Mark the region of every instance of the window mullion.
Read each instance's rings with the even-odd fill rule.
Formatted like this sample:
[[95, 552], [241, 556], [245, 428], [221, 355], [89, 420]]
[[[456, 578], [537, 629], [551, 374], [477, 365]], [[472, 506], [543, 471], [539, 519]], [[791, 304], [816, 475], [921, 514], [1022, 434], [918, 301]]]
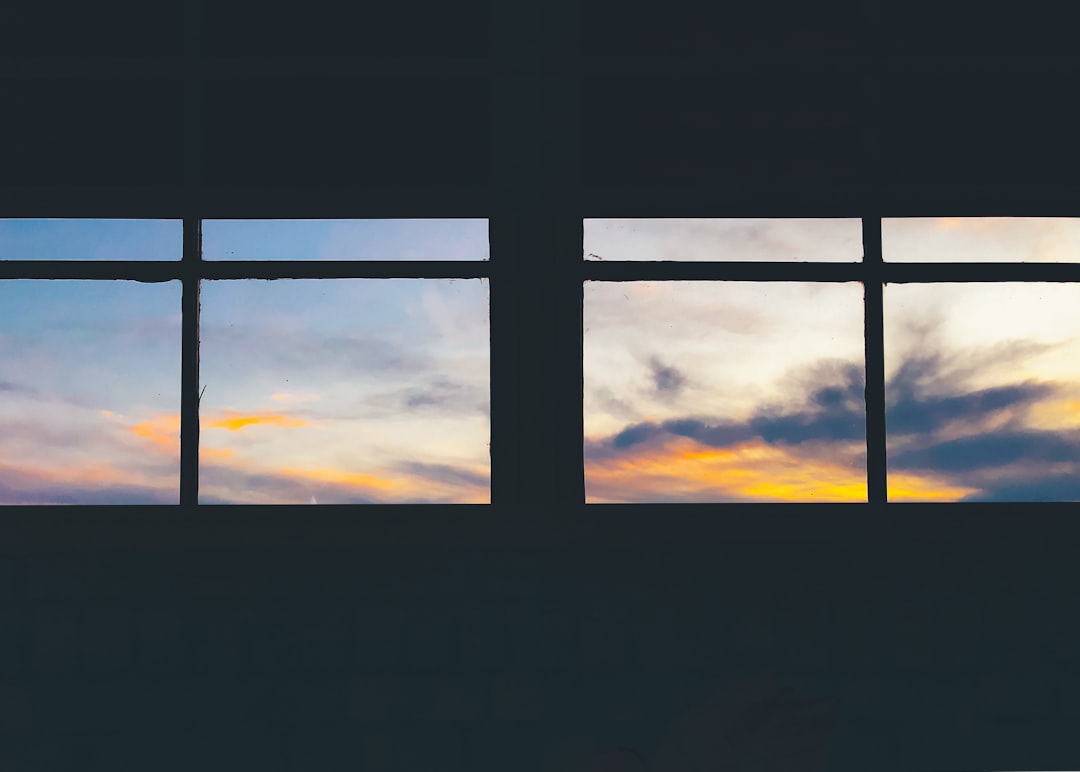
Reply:
[[192, 217], [184, 219], [184, 247], [183, 258], [182, 303], [181, 426], [181, 464], [180, 497], [181, 505], [191, 506], [198, 503], [199, 443], [199, 334], [200, 288], [199, 263], [201, 259], [201, 219]]
[[867, 450], [868, 497], [870, 504], [884, 504], [887, 500], [887, 463], [886, 459], [885, 386], [883, 309], [883, 266], [881, 242], [881, 219], [877, 217], [863, 218], [864, 265], [864, 295], [865, 311], [864, 324], [866, 381], [865, 385]]
[[492, 279], [491, 284], [491, 332], [492, 502], [516, 511], [580, 505], [584, 499], [582, 444], [582, 405], [581, 271], [573, 265], [581, 260], [581, 218], [499, 217], [491, 220]]

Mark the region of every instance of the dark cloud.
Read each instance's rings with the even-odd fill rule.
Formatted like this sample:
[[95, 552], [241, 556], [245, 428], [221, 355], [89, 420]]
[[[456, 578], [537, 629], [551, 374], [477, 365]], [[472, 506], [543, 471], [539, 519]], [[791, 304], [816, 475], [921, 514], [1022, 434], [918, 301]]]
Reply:
[[230, 492], [235, 498], [214, 499], [214, 503], [241, 504], [270, 499], [281, 504], [309, 504], [313, 495], [320, 504], [363, 504], [382, 503], [378, 496], [361, 494], [356, 488], [326, 481], [308, 480], [298, 476], [261, 472], [251, 472], [218, 464], [203, 463], [200, 468], [200, 486], [207, 489], [222, 488]]
[[[200, 486], [207, 491], [215, 489], [227, 491], [226, 495], [200, 494], [200, 502], [219, 504], [240, 504], [267, 500], [282, 504], [310, 504], [313, 496], [318, 504], [371, 504], [390, 503], [397, 500], [381, 496], [378, 491], [366, 491], [350, 485], [270, 472], [252, 472], [225, 465], [204, 462], [200, 468]], [[489, 485], [487, 477], [448, 465], [403, 462], [397, 466], [401, 471], [445, 485]], [[407, 503], [454, 503], [455, 499], [452, 494], [448, 497], [426, 496], [410, 496]]]
[[31, 395], [37, 394], [37, 390], [27, 386], [9, 381], [0, 380], [0, 393]]
[[935, 442], [928, 447], [889, 454], [889, 466], [896, 469], [960, 473], [999, 468], [1021, 463], [1049, 464], [1080, 463], [1080, 436], [1075, 432], [1062, 432], [1027, 430], [1000, 429], [958, 438]]
[[587, 442], [585, 448], [587, 459], [596, 460], [618, 456], [637, 445], [664, 440], [670, 437], [686, 437], [712, 447], [726, 447], [758, 437], [770, 444], [796, 445], [818, 441], [860, 440], [865, 437], [864, 399], [862, 374], [858, 366], [845, 366], [838, 368], [817, 368], [818, 375], [830, 378], [830, 382], [814, 386], [802, 408], [793, 410], [775, 406], [764, 407], [744, 423], [705, 417], [686, 417], [660, 422], [643, 422], [631, 425], [609, 438]]
[[626, 449], [642, 443], [655, 437], [663, 433], [663, 429], [659, 426], [651, 422], [647, 422], [628, 427], [614, 436], [611, 441], [613, 446], [618, 449]]
[[680, 370], [673, 366], [663, 364], [657, 357], [653, 357], [649, 364], [654, 387], [657, 392], [662, 394], [673, 395], [678, 393], [686, 383], [686, 377]]
[[949, 422], [971, 420], [983, 420], [1002, 410], [1028, 408], [1053, 393], [1056, 389], [1052, 384], [1028, 382], [944, 396], [921, 396], [913, 392], [895, 394], [887, 408], [887, 422], [890, 435], [922, 434], [935, 431]]
[[985, 483], [979, 493], [966, 497], [965, 501], [1027, 502], [1080, 501], [1080, 475], [1075, 472], [1047, 475], [1028, 475], [1023, 478], [998, 481], [992, 480]]
[[731, 423], [711, 423], [696, 419], [688, 418], [665, 421], [662, 425], [663, 430], [673, 435], [691, 438], [703, 444], [714, 447], [724, 447], [748, 440], [755, 436], [754, 430], [749, 426]]
[[750, 420], [749, 427], [767, 443], [796, 445], [817, 440], [836, 441], [865, 439], [865, 401], [863, 376], [860, 368], [851, 364], [838, 369], [833, 375], [837, 381], [816, 386], [810, 393], [807, 407], [799, 411], [785, 411], [780, 407], [765, 408]]
[[[1062, 384], [1024, 380], [990, 388], [965, 389], [966, 376], [979, 372], [973, 363], [989, 364], [986, 352], [963, 352], [957, 356], [925, 351], [902, 362], [888, 383], [887, 427], [890, 439], [889, 470], [935, 475], [946, 485], [979, 490], [969, 501], [1031, 501], [1080, 500], [1080, 429], [1036, 429], [1024, 423], [1030, 410], [1037, 405], [1066, 393]], [[773, 445], [792, 446], [820, 443], [820, 453], [840, 453], [835, 442], [858, 442], [865, 437], [863, 376], [859, 365], [831, 365], [814, 368], [801, 378], [791, 376], [792, 392], [806, 394], [798, 407], [775, 405], [762, 407], [746, 421], [738, 422], [701, 416], [632, 424], [606, 438], [586, 442], [586, 459], [600, 461], [633, 452], [640, 446], [661, 446], [674, 437], [686, 437], [711, 447], [729, 447], [756, 438]], [[1021, 342], [998, 348], [1008, 360], [1026, 358], [1043, 347], [1028, 346]], [[658, 491], [656, 501], [674, 501], [672, 492]], [[635, 500], [649, 500], [644, 491]]]
[[953, 356], [934, 350], [927, 343], [923, 351], [905, 357], [886, 384], [888, 429], [891, 436], [932, 433], [950, 422], [983, 420], [1000, 411], [1012, 410], [1019, 413], [1055, 392], [1055, 385], [1027, 380], [999, 387], [964, 391], [962, 383], [991, 365], [1016, 364], [1047, 348], [1043, 346], [1014, 342], [1009, 345]]
[[489, 477], [469, 470], [449, 465], [405, 461], [397, 464], [394, 468], [404, 473], [442, 484], [475, 486], [480, 487], [487, 487], [489, 483]]
[[487, 400], [481, 389], [471, 384], [455, 381], [445, 378], [436, 378], [421, 386], [409, 388], [402, 392], [398, 397], [405, 408], [411, 411], [422, 409], [436, 409], [452, 413], [471, 413], [480, 405], [487, 414]]

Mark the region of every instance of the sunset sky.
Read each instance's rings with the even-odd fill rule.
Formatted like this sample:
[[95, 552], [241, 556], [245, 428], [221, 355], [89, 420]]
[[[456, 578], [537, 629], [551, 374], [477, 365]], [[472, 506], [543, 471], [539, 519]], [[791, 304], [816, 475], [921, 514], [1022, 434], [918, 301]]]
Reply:
[[[584, 292], [586, 498], [592, 502], [866, 501], [862, 285], [800, 283], [590, 282]], [[885, 288], [889, 497], [891, 501], [1080, 499], [1080, 292], [1075, 285], [891, 285]], [[584, 252], [608, 260], [860, 260], [862, 251], [859, 221], [671, 220], [586, 220]], [[883, 246], [886, 261], [1077, 261], [1080, 257], [1080, 220], [940, 219], [884, 221]]]
[[[488, 284], [482, 280], [344, 280], [204, 281], [202, 293], [200, 500], [206, 503], [487, 502], [489, 498]], [[866, 501], [862, 285], [772, 282], [589, 282], [584, 291], [586, 497], [592, 502]], [[1080, 499], [1080, 292], [1074, 284], [887, 285], [885, 299], [889, 496], [892, 501]], [[0, 504], [177, 503], [179, 496], [180, 284], [97, 281], [0, 280]], [[585, 259], [650, 260], [859, 261], [862, 253], [859, 220], [590, 220], [585, 222]], [[209, 221], [204, 224], [205, 259], [488, 259], [486, 220], [461, 221]], [[1080, 261], [1080, 220], [937, 219], [883, 221], [883, 253], [889, 261]], [[0, 221], [0, 259], [179, 259], [182, 230], [178, 221]]]
[[[354, 280], [208, 281], [202, 284], [200, 501], [209, 503], [484, 502], [489, 501], [488, 290], [484, 280]], [[175, 503], [179, 500], [180, 283], [9, 280], [0, 284], [0, 503]], [[206, 257], [285, 259], [488, 259], [486, 220], [407, 223], [205, 222]], [[0, 259], [172, 259], [180, 255], [181, 230], [177, 222], [121, 221], [8, 221], [0, 221]]]

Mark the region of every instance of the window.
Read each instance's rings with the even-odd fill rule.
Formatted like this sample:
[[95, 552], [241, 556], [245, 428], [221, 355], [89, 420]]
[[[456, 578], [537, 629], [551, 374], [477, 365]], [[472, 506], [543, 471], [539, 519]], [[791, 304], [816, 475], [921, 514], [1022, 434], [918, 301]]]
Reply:
[[35, 220], [0, 220], [0, 349], [6, 372], [0, 387], [1, 499], [4, 504], [347, 503], [486, 503], [489, 499], [488, 225], [485, 220], [263, 221]]
[[[992, 255], [954, 229], [947, 263], [903, 246], [932, 243], [915, 221], [932, 214], [1075, 217], [1076, 118], [1061, 107], [1074, 75], [1059, 59], [935, 57], [945, 50], [977, 54], [986, 42], [954, 19], [935, 41], [897, 31], [895, 15], [849, 3], [827, 14], [764, 10], [712, 15], [697, 7], [641, 16], [606, 0], [513, 8], [473, 3], [452, 13], [428, 0], [358, 26], [328, 7], [309, 15], [232, 0], [220, 8], [186, 2], [170, 24], [117, 7], [93, 23], [85, 13], [62, 37], [34, 11], [0, 58], [0, 86], [7, 103], [1, 218], [135, 218], [171, 230], [160, 254], [143, 243], [128, 254], [28, 252], [0, 265], [0, 281], [69, 292], [72, 308], [113, 308], [102, 279], [163, 309], [180, 305], [180, 318], [159, 320], [160, 349], [180, 345], [180, 394], [148, 389], [146, 433], [172, 441], [181, 433], [178, 484], [163, 464], [158, 487], [186, 504], [265, 499], [223, 495], [229, 479], [219, 468], [200, 470], [199, 449], [258, 465], [281, 451], [262, 430], [307, 433], [315, 428], [311, 402], [284, 402], [306, 396], [266, 382], [259, 402], [226, 391], [243, 354], [255, 374], [262, 352], [229, 340], [221, 331], [277, 293], [306, 295], [309, 284], [329, 283], [358, 298], [374, 283], [445, 287], [486, 283], [490, 304], [490, 508], [572, 511], [587, 500], [584, 441], [663, 432], [631, 446], [641, 451], [683, 447], [700, 427], [756, 421], [761, 453], [783, 427], [790, 441], [773, 464], [819, 457], [808, 429], [832, 418], [844, 448], [840, 467], [786, 482], [784, 497], [749, 479], [741, 489], [683, 489], [680, 502], [755, 503], [776, 498], [803, 503], [851, 501], [849, 512], [923, 496], [943, 442], [978, 444], [984, 456], [997, 447], [984, 439], [1009, 421], [1019, 436], [1048, 431], [1072, 398], [1057, 392], [998, 410], [976, 425], [930, 434], [904, 416], [909, 404], [893, 369], [911, 341], [904, 318], [950, 303], [1012, 304], [1000, 294], [1080, 280], [1076, 265], [1056, 257], [1067, 241], [1040, 237], [1037, 258], [1008, 250]], [[675, 294], [668, 305], [708, 315], [706, 285], [720, 283], [741, 306], [801, 306], [821, 315], [796, 328], [807, 356], [833, 343], [841, 361], [831, 376], [785, 391], [784, 324], [763, 322], [757, 344], [774, 350], [743, 391], [774, 389], [760, 415], [751, 404], [693, 404], [720, 381], [721, 363], [676, 362], [668, 350], [630, 351], [617, 314], [637, 322], [651, 287]], [[380, 257], [340, 249], [284, 251], [283, 218], [320, 218], [329, 228], [409, 218], [489, 218], [491, 260], [473, 260], [459, 251]], [[746, 246], [734, 260], [671, 249], [656, 233], [611, 229], [624, 247], [582, 261], [583, 234], [608, 217], [700, 218], [705, 231], [719, 223]], [[1014, 473], [996, 482], [959, 472], [931, 482], [948, 499], [1022, 497]], [[924, 389], [915, 398], [1003, 400], [1015, 382], [985, 369], [957, 394]], [[426, 393], [405, 395], [417, 405], [458, 398], [480, 404], [476, 385], [431, 372]], [[1067, 499], [1071, 442], [1031, 446], [1055, 471], [1042, 489]], [[602, 394], [622, 386], [589, 363], [609, 358], [608, 375], [633, 365], [632, 384], [651, 398], [622, 411]], [[274, 468], [368, 474], [335, 460], [284, 457]], [[1045, 353], [1033, 380], [1067, 383], [1061, 359]], [[214, 234], [213, 222], [262, 220], [263, 234]], [[609, 459], [609, 490], [595, 501], [626, 501], [617, 489], [628, 472]], [[672, 334], [681, 355], [698, 358], [714, 329], [696, 341]], [[754, 241], [754, 218], [775, 218], [776, 233]], [[325, 503], [318, 490], [288, 488], [289, 500]], [[67, 359], [69, 382], [102, 360]], [[463, 487], [476, 482], [482, 449], [464, 465]], [[203, 359], [198, 359], [199, 281], [203, 283]], [[216, 425], [198, 435], [199, 396]], [[438, 452], [422, 462], [446, 472], [452, 461]], [[798, 245], [795, 251], [751, 250], [749, 244]], [[598, 504], [591, 517], [627, 510]], [[882, 213], [916, 229], [904, 235]], [[258, 245], [258, 254], [241, 255], [236, 244]], [[1046, 328], [1028, 335], [1051, 346]], [[862, 417], [851, 401], [864, 388]], [[622, 297], [613, 284], [644, 290]], [[124, 443], [140, 438], [116, 424]], [[109, 367], [142, 367], [134, 358]], [[798, 228], [823, 229], [804, 240]], [[1054, 300], [1065, 322], [1069, 304]]]
[[[581, 315], [584, 501], [591, 503], [1072, 501], [1080, 498], [1080, 323], [1071, 272], [1080, 257], [1079, 221], [1063, 218], [728, 219], [586, 220], [566, 237], [582, 239]], [[484, 503], [491, 501], [491, 432], [511, 433], [513, 418], [490, 424], [489, 340], [509, 342], [519, 374], [528, 376], [530, 350], [513, 337], [574, 316], [568, 305], [519, 310], [517, 329], [488, 328], [489, 232], [499, 234], [499, 220], [436, 220], [0, 220], [1, 304], [3, 497], [6, 504], [237, 504]], [[559, 405], [542, 394], [556, 382], [570, 394], [574, 377], [554, 372], [534, 390], [526, 377], [496, 379], [508, 400], [539, 405], [556, 424]], [[575, 460], [562, 459], [557, 484], [574, 494]], [[552, 325], [564, 345], [574, 328]]]
[[1080, 221], [1060, 218], [896, 218], [856, 220], [633, 219], [585, 221], [585, 451], [587, 499], [594, 502], [857, 501], [1080, 501], [1080, 370], [1080, 298], [1075, 284], [1044, 281], [1069, 275], [1063, 263], [1080, 261]]

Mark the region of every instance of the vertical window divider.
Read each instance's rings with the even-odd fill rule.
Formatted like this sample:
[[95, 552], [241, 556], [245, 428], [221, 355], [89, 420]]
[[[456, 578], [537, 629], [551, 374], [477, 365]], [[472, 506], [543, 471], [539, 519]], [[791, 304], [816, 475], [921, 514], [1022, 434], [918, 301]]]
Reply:
[[183, 250], [181, 263], [182, 309], [180, 444], [180, 505], [193, 507], [198, 504], [199, 482], [199, 402], [200, 398], [199, 349], [199, 325], [202, 246], [202, 221], [199, 215], [201, 188], [201, 119], [202, 97], [201, 46], [200, 26], [202, 15], [202, 0], [184, 0], [183, 7], [184, 62], [183, 98], [185, 211], [183, 219]]
[[492, 503], [517, 514], [525, 510], [546, 518], [584, 504], [584, 489], [582, 393], [582, 294], [581, 245], [582, 223], [579, 217], [492, 217], [489, 226], [491, 250], [490, 320], [491, 350]]
[[868, 500], [871, 505], [884, 505], [887, 501], [887, 470], [886, 447], [884, 339], [883, 318], [883, 264], [880, 217], [867, 217], [862, 219], [864, 255], [863, 264], [866, 428], [868, 491]]
[[200, 399], [199, 348], [200, 278], [199, 264], [201, 259], [201, 220], [196, 217], [188, 217], [183, 220], [182, 295], [182, 337], [180, 437], [181, 450], [180, 500], [181, 506], [195, 506], [198, 502], [199, 480], [199, 403]]

